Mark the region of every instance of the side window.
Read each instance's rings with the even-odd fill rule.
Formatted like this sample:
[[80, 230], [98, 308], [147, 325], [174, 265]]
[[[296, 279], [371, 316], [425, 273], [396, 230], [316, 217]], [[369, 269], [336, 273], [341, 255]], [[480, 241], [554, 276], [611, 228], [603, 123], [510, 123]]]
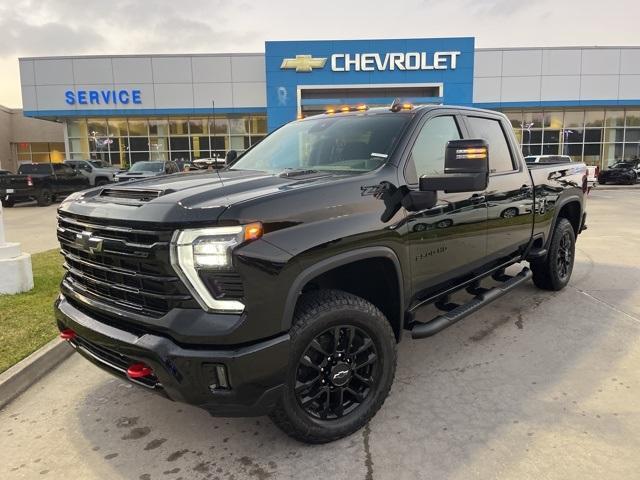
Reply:
[[441, 116], [430, 119], [422, 128], [412, 148], [410, 156], [405, 173], [406, 179], [409, 184], [417, 184], [419, 176], [428, 175], [442, 175], [444, 172], [444, 161], [446, 144], [450, 141], [460, 139], [461, 135], [454, 116], [449, 115], [445, 116]]
[[505, 134], [499, 120], [494, 119], [468, 116], [467, 121], [471, 130], [471, 136], [474, 138], [480, 138], [486, 140], [489, 145], [489, 168], [491, 173], [502, 172], [506, 172], [514, 170], [514, 164]]
[[57, 174], [72, 174], [74, 173], [73, 169], [69, 166], [61, 163], [53, 163], [52, 165], [53, 171]]

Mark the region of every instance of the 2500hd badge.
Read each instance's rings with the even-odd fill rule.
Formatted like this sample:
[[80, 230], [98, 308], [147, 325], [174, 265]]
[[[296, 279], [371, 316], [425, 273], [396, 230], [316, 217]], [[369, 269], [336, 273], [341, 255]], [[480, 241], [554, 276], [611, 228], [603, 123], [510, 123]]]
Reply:
[[[217, 416], [269, 415], [284, 432], [307, 443], [329, 442], [350, 434], [364, 426], [382, 406], [392, 386], [396, 367], [396, 345], [408, 330], [414, 339], [432, 336], [530, 279], [544, 290], [562, 290], [570, 280], [577, 237], [585, 227], [586, 168], [580, 164], [525, 165], [507, 117], [499, 113], [462, 107], [394, 105], [389, 108], [375, 108], [314, 116], [285, 125], [239, 157], [231, 151], [225, 169], [200, 174], [176, 173], [72, 194], [60, 205], [58, 235], [67, 269], [56, 304], [57, 323], [63, 337], [85, 358], [110, 372], [176, 401], [194, 404]], [[434, 304], [441, 312], [427, 321], [418, 321], [416, 311]], [[547, 206], [543, 213], [533, 206], [544, 200]]]

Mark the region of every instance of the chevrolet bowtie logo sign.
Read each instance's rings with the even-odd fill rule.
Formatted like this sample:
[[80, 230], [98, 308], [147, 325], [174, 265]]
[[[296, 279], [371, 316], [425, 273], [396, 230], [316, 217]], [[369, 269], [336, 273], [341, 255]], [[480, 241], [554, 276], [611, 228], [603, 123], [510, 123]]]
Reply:
[[310, 55], [296, 55], [295, 58], [284, 58], [281, 65], [281, 69], [294, 69], [298, 72], [311, 72], [315, 68], [319, 69], [323, 68], [328, 58], [314, 58]]
[[85, 231], [76, 234], [76, 238], [75, 243], [78, 248], [88, 253], [93, 254], [101, 253], [103, 248], [103, 240], [97, 237], [93, 237], [91, 232]]

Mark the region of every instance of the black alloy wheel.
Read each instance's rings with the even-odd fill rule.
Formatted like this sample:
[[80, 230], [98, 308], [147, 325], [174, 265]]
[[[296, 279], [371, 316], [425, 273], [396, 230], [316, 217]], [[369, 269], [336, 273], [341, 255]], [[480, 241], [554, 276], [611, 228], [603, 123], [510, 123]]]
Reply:
[[279, 428], [292, 437], [307, 443], [326, 443], [349, 435], [363, 427], [379, 410], [389, 393], [394, 377], [397, 357], [396, 348], [397, 338], [391, 325], [383, 313], [369, 301], [347, 292], [330, 289], [323, 289], [303, 293], [297, 305], [292, 327], [289, 331], [290, 347], [286, 376], [281, 395], [269, 416]]
[[571, 272], [573, 264], [573, 240], [569, 231], [564, 231], [560, 239], [559, 246], [556, 257], [558, 275], [561, 281], [565, 281]]
[[341, 325], [326, 330], [312, 340], [300, 360], [296, 374], [295, 395], [302, 409], [313, 417], [325, 420], [339, 418], [350, 413], [362, 404], [379, 378], [377, 363], [378, 357], [376, 347], [369, 335], [361, 329], [351, 325]]
[[568, 283], [572, 273], [575, 257], [575, 232], [571, 223], [565, 218], [559, 218], [553, 232], [549, 245], [548, 253], [545, 258], [535, 260], [530, 262], [531, 269], [533, 274], [533, 282], [539, 288], [546, 290], [558, 291], [564, 288]]

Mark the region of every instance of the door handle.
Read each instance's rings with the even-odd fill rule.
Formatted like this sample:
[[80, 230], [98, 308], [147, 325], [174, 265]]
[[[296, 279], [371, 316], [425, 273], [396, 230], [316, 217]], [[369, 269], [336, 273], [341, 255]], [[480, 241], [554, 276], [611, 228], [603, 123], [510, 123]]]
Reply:
[[474, 204], [478, 204], [484, 202], [486, 199], [485, 195], [475, 194], [474, 193], [471, 197], [471, 202]]

